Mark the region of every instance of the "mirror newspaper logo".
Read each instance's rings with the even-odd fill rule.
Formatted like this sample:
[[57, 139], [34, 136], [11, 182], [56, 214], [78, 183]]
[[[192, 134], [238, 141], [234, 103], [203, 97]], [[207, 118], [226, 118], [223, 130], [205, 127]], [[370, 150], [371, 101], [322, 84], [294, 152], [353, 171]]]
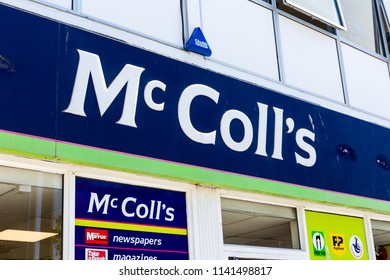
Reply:
[[94, 229], [87, 228], [85, 231], [85, 243], [87, 244], [91, 244], [108, 245], [108, 230]]
[[94, 249], [86, 248], [85, 251], [85, 260], [108, 260], [108, 250], [104, 249]]

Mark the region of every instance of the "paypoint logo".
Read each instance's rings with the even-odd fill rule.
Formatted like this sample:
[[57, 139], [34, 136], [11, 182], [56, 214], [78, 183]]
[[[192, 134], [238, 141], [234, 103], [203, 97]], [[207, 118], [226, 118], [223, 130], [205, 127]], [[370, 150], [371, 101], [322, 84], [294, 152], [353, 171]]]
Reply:
[[344, 255], [346, 251], [345, 249], [344, 234], [331, 233], [330, 236], [332, 244], [332, 246], [331, 248], [333, 253], [338, 256], [340, 257]]
[[108, 243], [108, 230], [95, 229], [91, 229], [87, 228], [86, 230], [85, 228], [85, 243], [90, 244], [96, 244], [107, 245]]

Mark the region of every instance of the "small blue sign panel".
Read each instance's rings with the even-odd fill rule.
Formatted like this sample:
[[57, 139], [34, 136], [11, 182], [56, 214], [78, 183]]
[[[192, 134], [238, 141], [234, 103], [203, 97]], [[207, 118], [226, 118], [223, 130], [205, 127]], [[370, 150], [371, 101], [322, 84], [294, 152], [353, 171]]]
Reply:
[[75, 236], [75, 260], [184, 260], [189, 258], [188, 249], [186, 209], [186, 202], [185, 193], [181, 192], [130, 185], [77, 177], [76, 182]]
[[208, 43], [202, 31], [198, 26], [197, 28], [195, 28], [191, 36], [186, 44], [185, 48], [188, 52], [189, 51], [195, 52], [205, 56], [211, 56], [212, 52]]

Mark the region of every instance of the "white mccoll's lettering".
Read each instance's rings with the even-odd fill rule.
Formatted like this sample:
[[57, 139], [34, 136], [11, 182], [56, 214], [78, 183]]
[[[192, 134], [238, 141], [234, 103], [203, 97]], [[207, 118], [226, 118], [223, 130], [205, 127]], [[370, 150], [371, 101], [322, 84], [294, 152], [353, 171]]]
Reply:
[[[193, 100], [201, 96], [209, 99], [218, 106], [220, 93], [207, 85], [193, 84], [183, 90], [178, 101], [177, 112], [178, 121], [183, 132], [191, 140], [200, 144], [209, 145], [216, 145], [217, 133], [220, 133], [223, 142], [231, 150], [237, 152], [246, 152], [254, 143], [256, 147], [255, 154], [261, 156], [268, 157], [267, 146], [267, 138], [268, 122], [270, 115], [268, 105], [258, 102], [258, 120], [251, 120], [244, 112], [233, 109], [227, 111], [221, 116], [220, 125], [209, 131], [201, 131], [195, 127], [190, 115]], [[102, 117], [123, 88], [126, 86], [124, 103], [120, 119], [115, 123], [131, 127], [137, 128], [136, 119], [137, 102], [139, 93], [140, 78], [145, 69], [134, 65], [126, 64], [113, 81], [107, 88], [99, 56], [78, 49], [79, 57], [79, 62], [70, 103], [64, 112], [75, 115], [86, 117], [84, 107], [90, 76], [94, 87], [100, 114]], [[293, 153], [297, 164], [308, 167], [315, 165], [317, 157], [316, 151], [314, 146], [315, 136], [314, 132], [304, 128], [300, 128], [295, 131], [295, 142], [299, 149]], [[294, 120], [290, 118], [285, 119], [283, 108], [272, 107], [274, 124], [273, 144], [271, 158], [283, 161], [283, 134], [294, 132]], [[143, 94], [145, 102], [150, 109], [157, 111], [163, 111], [165, 107], [165, 101], [157, 103], [153, 97], [154, 94], [167, 94], [168, 85], [158, 80], [153, 80], [148, 82], [144, 89]], [[234, 139], [231, 134], [230, 126], [233, 121], [237, 121], [242, 125], [244, 133], [242, 139]], [[139, 216], [145, 215], [145, 210], [139, 209]], [[289, 130], [284, 131], [285, 122]], [[257, 121], [257, 127], [252, 126]]]

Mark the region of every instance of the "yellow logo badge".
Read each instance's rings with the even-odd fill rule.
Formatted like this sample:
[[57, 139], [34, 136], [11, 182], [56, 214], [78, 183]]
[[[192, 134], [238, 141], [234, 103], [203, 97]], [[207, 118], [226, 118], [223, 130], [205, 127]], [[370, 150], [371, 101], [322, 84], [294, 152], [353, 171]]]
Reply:
[[345, 243], [344, 234], [340, 234], [332, 233], [330, 234], [331, 246], [332, 252], [336, 255], [340, 257], [344, 255], [346, 251], [345, 247]]

